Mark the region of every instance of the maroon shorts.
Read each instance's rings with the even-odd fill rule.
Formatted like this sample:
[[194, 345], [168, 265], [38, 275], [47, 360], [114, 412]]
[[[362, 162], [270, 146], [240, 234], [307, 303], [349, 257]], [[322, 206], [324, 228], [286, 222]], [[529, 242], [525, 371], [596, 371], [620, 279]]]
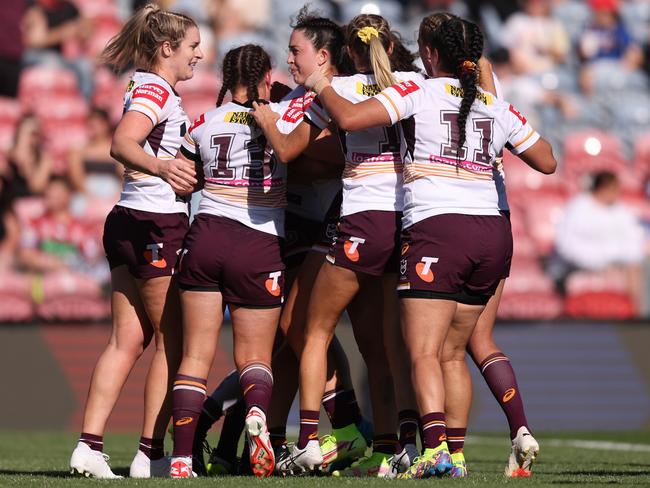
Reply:
[[281, 238], [273, 235], [250, 228], [234, 220], [208, 214], [197, 214], [185, 239], [179, 265], [178, 284], [181, 289], [196, 291], [221, 291], [225, 303], [253, 307], [271, 307], [280, 306], [283, 301], [283, 292], [284, 266], [281, 254]]
[[437, 298], [454, 300], [461, 303], [481, 305], [486, 303], [494, 293], [501, 279], [507, 275], [513, 251], [512, 235], [509, 220], [503, 216], [481, 216], [454, 214], [444, 214], [425, 219], [403, 230], [398, 293], [401, 298]]
[[111, 270], [122, 265], [127, 265], [130, 273], [137, 279], [147, 279], [164, 276], [171, 276], [174, 272], [180, 250], [189, 225], [188, 215], [182, 213], [162, 214], [132, 209], [120, 206], [115, 206], [108, 215], [104, 226], [103, 243], [104, 248]]
[[285, 239], [283, 253], [284, 261], [287, 269], [296, 268], [302, 264], [306, 255], [320, 238], [322, 226], [321, 222], [305, 218], [286, 211], [285, 218]]
[[341, 217], [338, 225], [336, 239], [332, 245], [326, 259], [331, 263], [354, 271], [376, 276], [380, 276], [387, 272], [396, 273], [398, 269], [401, 222], [401, 212], [385, 211], [376, 211], [364, 211]]
[[335, 241], [337, 233], [337, 227], [340, 217], [340, 212], [342, 200], [342, 191], [339, 191], [333, 200], [320, 227], [319, 235], [313, 245], [313, 250], [324, 253], [328, 253], [330, 248]]

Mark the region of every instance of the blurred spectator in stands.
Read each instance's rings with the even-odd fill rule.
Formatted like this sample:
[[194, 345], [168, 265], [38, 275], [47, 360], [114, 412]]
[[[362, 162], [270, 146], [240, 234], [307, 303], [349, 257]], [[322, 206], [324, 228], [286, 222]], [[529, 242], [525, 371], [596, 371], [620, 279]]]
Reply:
[[13, 197], [12, 193], [8, 187], [8, 181], [4, 176], [0, 176], [0, 272], [8, 270], [14, 266], [16, 257], [20, 234], [18, 221], [13, 209]]
[[211, 23], [214, 32], [217, 49], [217, 56], [220, 60], [226, 52], [233, 47], [250, 42], [261, 45], [272, 52], [276, 44], [261, 32], [266, 28], [270, 28], [271, 12], [271, 0], [215, 0], [210, 11]]
[[516, 74], [533, 75], [539, 75], [555, 71], [559, 65], [566, 61], [570, 46], [569, 39], [563, 24], [551, 16], [551, 0], [522, 0], [522, 11], [512, 14], [506, 22], [502, 33], [504, 46], [509, 50], [512, 65]]
[[43, 150], [43, 136], [40, 123], [36, 116], [28, 114], [18, 121], [14, 143], [7, 156], [8, 163], [7, 176], [8, 184], [15, 198], [28, 197], [42, 193], [51, 175], [53, 163], [52, 157]]
[[22, 25], [25, 50], [22, 63], [26, 66], [38, 64], [52, 64], [65, 67], [74, 71], [77, 78], [81, 93], [89, 100], [92, 96], [94, 87], [92, 63], [88, 59], [81, 57], [70, 59], [64, 57], [63, 49], [66, 42], [82, 41], [88, 38], [91, 32], [90, 25], [87, 19], [83, 19], [74, 4], [67, 0], [35, 0], [24, 15]]
[[619, 5], [618, 0], [588, 0], [592, 11], [591, 21], [579, 38], [578, 45], [579, 56], [583, 64], [580, 73], [580, 83], [583, 90], [587, 95], [593, 92], [595, 71], [602, 63], [602, 76], [611, 75], [611, 70], [632, 72], [640, 68], [643, 62], [643, 53], [640, 47], [636, 44], [621, 18], [618, 11]]
[[123, 168], [110, 155], [110, 149], [113, 131], [107, 111], [97, 108], [91, 108], [87, 121], [88, 141], [84, 146], [71, 151], [68, 163], [69, 174], [72, 185], [76, 191], [85, 193], [87, 196], [108, 199], [116, 199], [121, 189], [121, 176]]
[[2, 11], [2, 16], [0, 16], [0, 96], [5, 96], [15, 98], [17, 94], [22, 61], [23, 45], [21, 39], [20, 23], [26, 9], [27, 4], [27, 0], [14, 0], [7, 2], [3, 2]]
[[632, 211], [620, 202], [621, 190], [620, 182], [614, 173], [603, 171], [594, 174], [590, 191], [574, 197], [568, 204], [558, 221], [554, 254], [550, 259], [546, 270], [556, 282], [560, 291], [564, 292], [564, 283], [569, 274], [577, 270], [596, 271], [614, 267], [623, 268], [629, 271], [630, 281], [630, 290], [636, 298], [640, 298], [640, 271], [644, 253], [644, 242], [643, 229]]
[[22, 266], [28, 271], [44, 274], [59, 271], [71, 271], [101, 277], [102, 266], [97, 266], [103, 259], [99, 239], [94, 230], [72, 214], [70, 208], [73, 192], [69, 180], [60, 176], [55, 176], [50, 179], [44, 194], [44, 211], [41, 215], [29, 221], [22, 231], [19, 254]]

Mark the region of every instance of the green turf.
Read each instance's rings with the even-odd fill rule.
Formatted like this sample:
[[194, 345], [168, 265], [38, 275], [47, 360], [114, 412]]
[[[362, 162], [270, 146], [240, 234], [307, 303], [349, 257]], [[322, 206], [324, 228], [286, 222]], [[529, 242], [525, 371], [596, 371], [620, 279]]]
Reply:
[[[545, 434], [538, 437], [541, 444], [541, 458], [535, 468], [535, 476], [530, 479], [505, 479], [502, 472], [509, 450], [509, 444], [503, 436], [488, 435], [471, 437], [466, 448], [466, 456], [469, 462], [470, 478], [463, 480], [427, 480], [419, 483], [457, 483], [485, 487], [506, 485], [569, 486], [650, 486], [650, 432], [628, 432], [620, 434], [604, 433]], [[67, 433], [35, 433], [2, 431], [0, 435], [0, 486], [46, 486], [50, 487], [119, 484], [123, 486], [152, 486], [162, 484], [178, 486], [185, 481], [171, 480], [119, 480], [115, 482], [68, 477], [67, 465], [71, 451], [76, 441], [75, 435]], [[194, 486], [216, 486], [228, 488], [250, 483], [260, 483], [266, 486], [290, 487], [307, 485], [311, 488], [318, 488], [354, 485], [364, 487], [392, 484], [415, 483], [419, 481], [402, 481], [318, 478], [269, 479], [260, 481], [251, 478], [231, 477], [188, 480]], [[105, 442], [106, 450], [112, 455], [111, 464], [118, 473], [126, 474], [137, 440], [136, 435], [108, 435]], [[609, 447], [586, 449], [569, 443], [575, 440], [607, 441], [645, 445], [644, 450], [625, 451]]]

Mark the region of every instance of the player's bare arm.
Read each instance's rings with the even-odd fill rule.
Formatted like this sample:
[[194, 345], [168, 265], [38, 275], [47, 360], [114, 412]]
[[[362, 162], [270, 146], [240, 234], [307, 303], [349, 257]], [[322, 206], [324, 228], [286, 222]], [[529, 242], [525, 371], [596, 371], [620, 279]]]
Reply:
[[126, 166], [153, 176], [160, 177], [170, 184], [176, 193], [181, 194], [191, 192], [197, 182], [194, 164], [180, 159], [161, 160], [146, 153], [141, 147], [153, 128], [151, 120], [144, 114], [133, 111], [126, 112], [117, 127], [114, 134], [111, 147], [111, 156]]

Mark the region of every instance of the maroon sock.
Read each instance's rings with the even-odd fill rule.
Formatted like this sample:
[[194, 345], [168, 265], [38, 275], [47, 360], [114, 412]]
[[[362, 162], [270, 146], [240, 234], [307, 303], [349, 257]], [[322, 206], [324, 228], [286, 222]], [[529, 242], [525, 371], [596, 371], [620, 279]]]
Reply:
[[174, 442], [173, 457], [184, 456], [188, 457], [192, 455], [192, 448], [197, 425], [197, 421], [200, 415], [205, 398], [206, 392], [206, 379], [177, 374], [173, 386], [173, 402]]
[[304, 410], [300, 410], [300, 426], [299, 437], [297, 445], [298, 449], [303, 449], [310, 440], [318, 439], [319, 411]]
[[273, 427], [269, 428], [269, 431], [271, 443], [274, 448], [280, 447], [287, 442], [286, 433], [286, 426], [282, 426], [278, 427]]
[[83, 432], [82, 432], [79, 439], [79, 442], [82, 442], [89, 446], [93, 450], [103, 452], [103, 436], [100, 436]]
[[437, 448], [440, 444], [446, 440], [446, 431], [445, 414], [441, 412], [432, 412], [421, 417], [421, 421], [423, 436], [423, 448]]
[[141, 437], [139, 443], [139, 450], [143, 452], [149, 459], [153, 460], [157, 460], [164, 457], [164, 439], [156, 439]]
[[359, 422], [361, 418], [361, 414], [353, 389], [347, 390], [339, 389], [327, 391], [324, 395], [322, 401], [323, 406], [334, 429], [342, 428], [351, 424], [355, 424]]
[[396, 434], [380, 434], [374, 436], [372, 446], [373, 453], [382, 453], [390, 455], [394, 455], [396, 453], [396, 449], [398, 445], [398, 440]]
[[246, 404], [247, 410], [254, 406], [258, 407], [266, 414], [270, 402], [273, 386], [273, 376], [270, 367], [262, 363], [252, 363], [245, 367], [240, 373], [239, 380], [241, 388]]
[[447, 441], [450, 453], [461, 452], [463, 451], [466, 432], [467, 428], [449, 428], [449, 426], [446, 430]]
[[400, 451], [408, 444], [416, 444], [417, 438], [417, 434], [419, 427], [419, 416], [417, 411], [408, 409], [409, 410], [402, 410], [398, 412], [399, 426], [399, 447]]
[[515, 437], [518, 429], [522, 426], [528, 427], [522, 400], [520, 392], [517, 383], [515, 374], [510, 362], [506, 355], [501, 352], [497, 352], [489, 356], [483, 360], [479, 367], [481, 373], [495, 398], [505, 413], [509, 425], [511, 440]]

